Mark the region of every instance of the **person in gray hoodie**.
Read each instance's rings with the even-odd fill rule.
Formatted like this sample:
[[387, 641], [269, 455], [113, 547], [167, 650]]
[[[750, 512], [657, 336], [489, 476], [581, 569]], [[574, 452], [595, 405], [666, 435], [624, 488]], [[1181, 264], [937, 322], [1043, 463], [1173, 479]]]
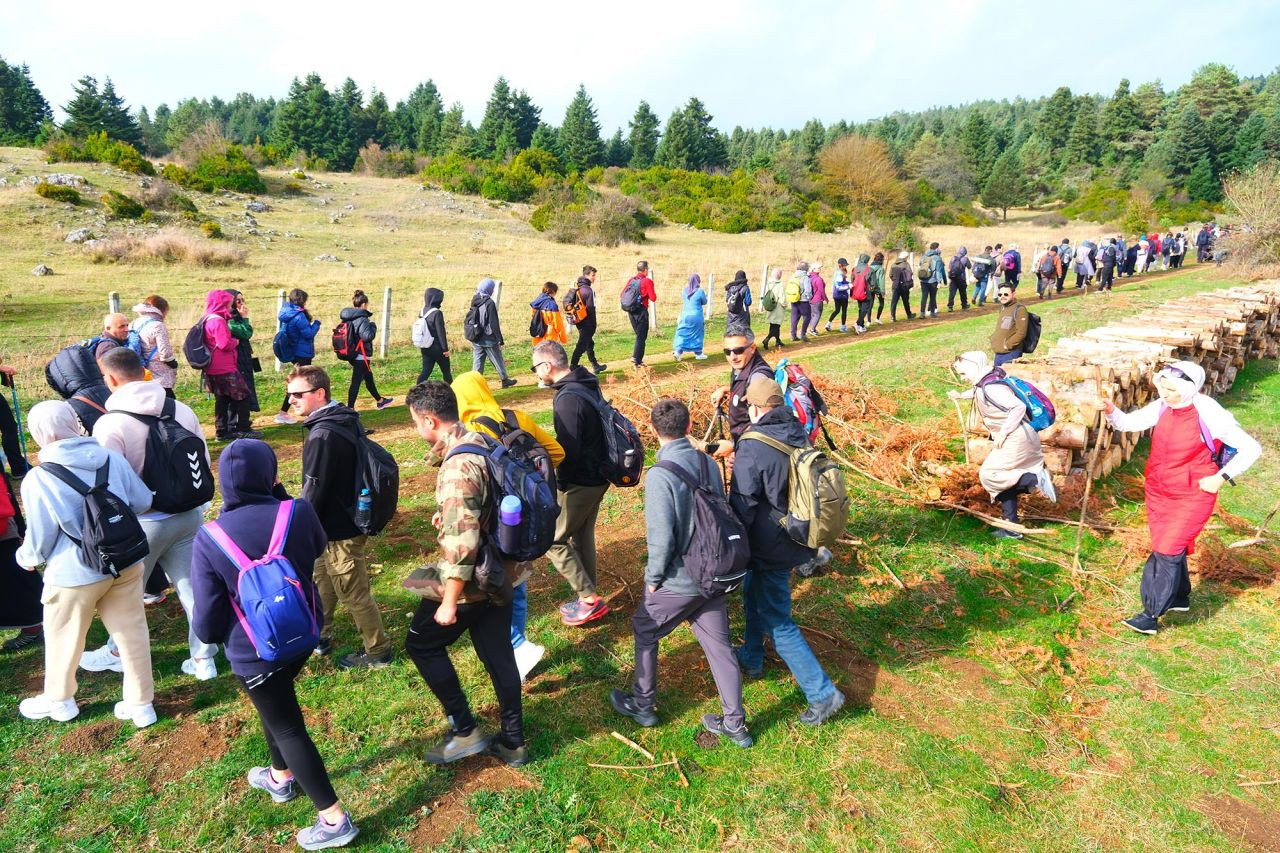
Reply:
[[715, 494], [725, 493], [720, 471], [707, 455], [694, 448], [689, 439], [690, 413], [684, 402], [668, 398], [658, 401], [651, 413], [651, 421], [660, 442], [656, 465], [650, 469], [645, 482], [645, 513], [648, 549], [644, 597], [632, 619], [635, 644], [635, 675], [632, 691], [612, 690], [609, 702], [617, 712], [648, 728], [659, 723], [655, 709], [659, 641], [687, 621], [705, 655], [721, 699], [722, 714], [704, 714], [702, 727], [746, 749], [754, 743], [745, 725], [741, 673], [729, 638], [726, 594], [705, 598], [684, 567], [682, 556], [692, 537], [692, 491], [679, 475], [663, 468], [663, 464], [676, 465]]
[[946, 281], [946, 270], [937, 241], [933, 242], [925, 255], [925, 263], [929, 265], [932, 271], [931, 276], [926, 280], [921, 278], [920, 314], [922, 316], [937, 316], [937, 294], [939, 286]]
[[56, 463], [91, 486], [99, 470], [106, 469], [108, 490], [138, 514], [149, 509], [153, 496], [123, 456], [102, 447], [95, 439], [80, 435], [80, 423], [71, 407], [63, 401], [44, 401], [31, 408], [27, 421], [32, 436], [41, 447], [38, 467], [24, 478], [20, 492], [28, 523], [26, 536], [15, 560], [30, 571], [44, 564], [45, 675], [43, 693], [20, 701], [18, 712], [28, 719], [70, 720], [78, 715], [76, 667], [95, 613], [119, 643], [123, 674], [123, 701], [116, 703], [113, 714], [140, 727], [156, 722], [149, 636], [143, 602], [143, 565], [141, 560], [112, 577], [84, 563], [72, 535], [80, 533], [84, 511], [83, 497], [49, 471], [40, 470], [46, 463]]

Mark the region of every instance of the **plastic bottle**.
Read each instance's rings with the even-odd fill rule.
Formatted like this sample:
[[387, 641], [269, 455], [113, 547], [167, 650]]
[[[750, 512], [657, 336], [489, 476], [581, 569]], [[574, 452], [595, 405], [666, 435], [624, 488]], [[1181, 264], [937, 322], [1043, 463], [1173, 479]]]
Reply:
[[507, 495], [502, 500], [499, 507], [499, 550], [510, 555], [518, 550], [520, 543], [520, 526], [522, 518], [522, 503], [519, 497], [512, 495]]
[[372, 501], [369, 490], [365, 487], [357, 498], [355, 524], [363, 530], [371, 523]]

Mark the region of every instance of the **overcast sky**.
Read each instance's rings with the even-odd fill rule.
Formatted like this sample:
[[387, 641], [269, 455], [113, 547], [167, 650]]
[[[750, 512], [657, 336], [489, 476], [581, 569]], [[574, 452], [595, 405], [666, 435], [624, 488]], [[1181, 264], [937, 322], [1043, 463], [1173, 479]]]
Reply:
[[703, 100], [722, 131], [740, 125], [795, 128], [813, 116], [827, 123], [988, 98], [1038, 97], [1066, 84], [1075, 92], [1111, 92], [1122, 76], [1136, 84], [1157, 78], [1173, 89], [1205, 62], [1222, 61], [1244, 76], [1270, 73], [1279, 58], [1280, 4], [1271, 0], [1126, 4], [1088, 0], [1059, 5], [999, 0], [773, 0], [644, 0], [640, 2], [473, 2], [379, 3], [219, 0], [207, 2], [0, 0], [0, 57], [13, 64], [25, 63], [60, 120], [74, 82], [84, 74], [111, 79], [131, 107], [170, 104], [191, 96], [232, 98], [238, 91], [282, 98], [292, 79], [316, 70], [332, 89], [350, 75], [366, 94], [377, 87], [393, 105], [421, 81], [433, 78], [447, 104], [459, 100], [476, 124], [497, 75], [528, 91], [548, 122], [557, 126], [578, 83], [587, 85], [606, 135], [626, 123], [642, 98], [663, 118], [694, 94]]

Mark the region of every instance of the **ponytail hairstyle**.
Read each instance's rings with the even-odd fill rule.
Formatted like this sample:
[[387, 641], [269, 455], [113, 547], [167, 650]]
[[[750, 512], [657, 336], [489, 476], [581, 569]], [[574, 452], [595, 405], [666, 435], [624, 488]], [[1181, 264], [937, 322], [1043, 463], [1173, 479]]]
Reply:
[[353, 293], [352, 304], [353, 306], [358, 308], [367, 306], [369, 301], [363, 290], [358, 289]]

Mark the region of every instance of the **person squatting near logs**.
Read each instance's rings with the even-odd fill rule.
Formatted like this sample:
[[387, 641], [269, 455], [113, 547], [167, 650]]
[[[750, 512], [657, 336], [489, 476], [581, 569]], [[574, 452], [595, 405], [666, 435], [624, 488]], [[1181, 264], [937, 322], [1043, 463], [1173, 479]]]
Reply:
[[1213, 399], [1201, 393], [1206, 377], [1204, 369], [1192, 361], [1177, 361], [1159, 370], [1154, 381], [1160, 397], [1134, 412], [1122, 412], [1109, 399], [1102, 402], [1109, 424], [1118, 431], [1142, 431], [1153, 428], [1144, 487], [1152, 552], [1144, 565], [1140, 590], [1143, 610], [1122, 622], [1137, 633], [1156, 635], [1159, 618], [1168, 612], [1184, 612], [1190, 610], [1190, 585], [1187, 558], [1214, 509], [1223, 482], [1234, 482], [1261, 456], [1261, 445], [1240, 427], [1234, 416]]
[[[1038, 489], [1051, 500], [1057, 500], [1051, 478], [1047, 471], [1039, 435], [1028, 421], [1026, 406], [1003, 380], [1005, 375], [1002, 369], [992, 366], [984, 352], [972, 351], [959, 355], [952, 364], [954, 371], [974, 386], [970, 391], [948, 391], [951, 399], [972, 398], [975, 412], [995, 446], [979, 468], [979, 480], [994, 501], [1001, 503], [1002, 517], [1010, 523], [1018, 524], [1018, 497]], [[993, 534], [998, 538], [1023, 538], [1023, 533], [998, 527]]]

